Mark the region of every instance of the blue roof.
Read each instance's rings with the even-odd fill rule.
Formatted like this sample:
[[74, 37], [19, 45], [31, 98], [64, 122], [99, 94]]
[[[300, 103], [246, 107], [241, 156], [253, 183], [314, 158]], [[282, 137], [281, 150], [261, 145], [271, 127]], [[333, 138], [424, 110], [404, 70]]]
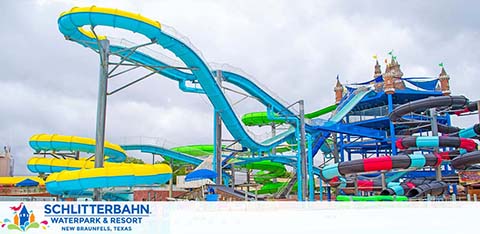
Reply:
[[217, 177], [217, 173], [211, 170], [207, 169], [198, 169], [200, 170], [196, 170], [186, 175], [185, 180], [187, 182], [197, 180], [208, 179], [212, 179]]
[[16, 187], [33, 186], [38, 186], [39, 184], [39, 183], [30, 179], [26, 179], [16, 184]]

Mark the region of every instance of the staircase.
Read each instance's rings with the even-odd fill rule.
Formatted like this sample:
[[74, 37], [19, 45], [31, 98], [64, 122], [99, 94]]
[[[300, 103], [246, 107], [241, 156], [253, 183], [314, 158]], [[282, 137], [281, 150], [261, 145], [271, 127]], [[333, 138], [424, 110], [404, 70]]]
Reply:
[[297, 181], [297, 174], [295, 173], [288, 183], [287, 184], [287, 185], [280, 190], [275, 194], [274, 193], [274, 198], [278, 199], [281, 198], [287, 198], [288, 196], [291, 192], [293, 188]]

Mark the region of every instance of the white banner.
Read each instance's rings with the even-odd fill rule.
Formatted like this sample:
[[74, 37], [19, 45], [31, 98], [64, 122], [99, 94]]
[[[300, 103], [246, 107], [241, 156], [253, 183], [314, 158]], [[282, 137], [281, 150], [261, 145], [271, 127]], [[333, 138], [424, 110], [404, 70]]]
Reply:
[[0, 202], [0, 233], [40, 233], [44, 234], [63, 233], [152, 233], [223, 233], [242, 233], [285, 233], [318, 232], [335, 234], [346, 233], [456, 233], [474, 229], [480, 204], [473, 202], [446, 202], [390, 203], [317, 202], [151, 202], [51, 202]]

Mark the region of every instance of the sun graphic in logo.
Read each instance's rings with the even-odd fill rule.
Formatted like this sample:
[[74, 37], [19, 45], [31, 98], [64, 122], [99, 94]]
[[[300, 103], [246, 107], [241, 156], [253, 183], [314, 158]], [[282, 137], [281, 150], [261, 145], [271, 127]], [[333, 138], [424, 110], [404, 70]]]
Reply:
[[42, 229], [46, 230], [48, 226], [48, 221], [44, 220], [40, 222], [35, 221], [35, 216], [32, 210], [28, 211], [27, 207], [22, 202], [17, 206], [13, 206], [9, 208], [14, 211], [13, 216], [13, 223], [10, 219], [6, 218], [2, 221], [0, 219], [0, 224], [1, 228], [6, 228], [9, 230], [17, 230], [23, 232], [25, 232], [30, 229], [42, 228]]

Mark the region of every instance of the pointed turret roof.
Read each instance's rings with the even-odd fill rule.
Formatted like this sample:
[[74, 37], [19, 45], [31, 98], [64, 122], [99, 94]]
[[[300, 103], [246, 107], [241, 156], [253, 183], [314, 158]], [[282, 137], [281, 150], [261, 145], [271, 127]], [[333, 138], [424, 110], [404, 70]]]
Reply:
[[343, 86], [339, 80], [339, 75], [337, 75], [336, 80], [336, 86], [334, 87], [343, 87]]
[[439, 78], [445, 77], [445, 78], [450, 76], [446, 73], [446, 72], [443, 66], [442, 67], [440, 75], [439, 73]]
[[376, 59], [376, 62], [374, 72], [374, 78], [375, 78], [381, 75], [382, 74], [381, 69], [381, 67], [378, 61], [378, 59]]

